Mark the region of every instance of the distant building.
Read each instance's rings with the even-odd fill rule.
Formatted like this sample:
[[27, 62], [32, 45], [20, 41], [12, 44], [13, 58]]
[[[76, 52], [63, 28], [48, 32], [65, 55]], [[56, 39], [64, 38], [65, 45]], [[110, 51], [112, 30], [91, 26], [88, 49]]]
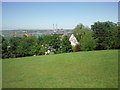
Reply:
[[79, 44], [75, 36], [72, 34], [69, 39], [70, 43], [71, 41], [71, 46], [77, 46], [75, 45]]

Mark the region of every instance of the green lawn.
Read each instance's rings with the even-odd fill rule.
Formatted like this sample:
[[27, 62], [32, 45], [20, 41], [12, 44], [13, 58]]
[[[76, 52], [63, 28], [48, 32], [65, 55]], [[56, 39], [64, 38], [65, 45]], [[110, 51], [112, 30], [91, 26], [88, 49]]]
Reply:
[[78, 52], [73, 53], [59, 54], [55, 55], [37, 56], [28, 57], [9, 59], [3, 59], [3, 88], [117, 88], [118, 84], [118, 50], [102, 50], [100, 51]]

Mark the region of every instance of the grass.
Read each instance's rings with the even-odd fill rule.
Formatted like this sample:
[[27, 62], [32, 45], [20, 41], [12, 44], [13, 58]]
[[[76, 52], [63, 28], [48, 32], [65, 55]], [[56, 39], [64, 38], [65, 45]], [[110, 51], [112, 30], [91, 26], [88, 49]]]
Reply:
[[117, 88], [118, 86], [118, 50], [102, 50], [100, 51], [78, 52], [72, 53], [59, 54], [55, 55], [37, 56], [28, 57], [9, 59], [3, 59], [3, 88]]

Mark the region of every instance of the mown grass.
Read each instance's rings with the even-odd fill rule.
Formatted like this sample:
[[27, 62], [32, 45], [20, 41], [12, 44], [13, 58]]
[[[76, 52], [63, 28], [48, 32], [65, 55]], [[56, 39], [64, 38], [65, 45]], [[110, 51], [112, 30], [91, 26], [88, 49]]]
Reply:
[[53, 55], [27, 57], [21, 58], [7, 59], [3, 59], [3, 88], [117, 88], [118, 86], [118, 50], [103, 50], [101, 51], [97, 51], [81, 52], [69, 53]]

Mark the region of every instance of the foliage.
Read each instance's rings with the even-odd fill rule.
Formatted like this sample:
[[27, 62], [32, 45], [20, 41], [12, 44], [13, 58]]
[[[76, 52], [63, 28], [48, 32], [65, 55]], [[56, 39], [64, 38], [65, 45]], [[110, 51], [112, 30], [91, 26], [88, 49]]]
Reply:
[[39, 37], [39, 43], [40, 41], [42, 45], [43, 45], [52, 51], [54, 51], [55, 55], [57, 53], [61, 53], [61, 48], [60, 50], [61, 45], [61, 41], [58, 33], [58, 35], [56, 34], [52, 34], [54, 35], [44, 35], [43, 37]]
[[58, 52], [60, 52], [61, 41], [59, 36], [57, 35], [52, 35], [52, 36], [49, 40], [49, 44], [48, 45], [55, 49], [55, 53]]
[[97, 39], [97, 44], [98, 42], [97, 47], [96, 49], [106, 49], [117, 48], [116, 43], [116, 38], [118, 41], [117, 37], [118, 39], [118, 35], [117, 24], [116, 24], [112, 22], [106, 21], [108, 22], [95, 22], [94, 25], [91, 25], [91, 28], [94, 32], [94, 38]]
[[50, 49], [52, 51], [51, 49], [53, 49], [53, 50], [55, 54], [60, 53], [62, 53], [60, 48], [61, 46], [61, 41], [59, 35], [47, 35], [37, 38], [34, 36], [27, 37], [25, 36], [21, 38], [22, 37], [13, 37], [8, 40], [6, 40], [3, 36], [2, 41], [2, 45], [3, 43], [2, 48], [2, 58], [9, 58], [22, 57], [27, 56], [40, 55], [44, 55], [47, 50]]
[[7, 54], [8, 50], [8, 42], [3, 36], [2, 39], [2, 58], [6, 58], [9, 57], [8, 52]]
[[62, 40], [62, 51], [63, 53], [68, 52], [72, 52], [72, 47], [70, 43], [69, 38], [68, 36], [64, 36]]
[[76, 26], [72, 31], [72, 32], [77, 39], [79, 43], [80, 39], [81, 41], [81, 36], [91, 31], [90, 29], [82, 24], [80, 24]]
[[85, 51], [89, 51], [94, 50], [96, 46], [96, 42], [94, 38], [93, 38], [91, 33], [87, 33], [89, 34], [82, 35], [82, 37], [80, 41], [81, 50]]

